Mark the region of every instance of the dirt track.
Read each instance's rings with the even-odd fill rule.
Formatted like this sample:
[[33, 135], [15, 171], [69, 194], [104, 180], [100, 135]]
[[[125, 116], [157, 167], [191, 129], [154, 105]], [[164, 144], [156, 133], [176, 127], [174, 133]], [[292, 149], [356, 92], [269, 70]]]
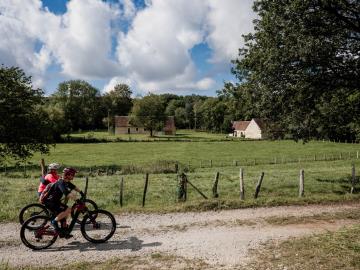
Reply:
[[242, 264], [246, 263], [249, 258], [248, 251], [259, 246], [269, 240], [277, 240], [323, 232], [330, 230], [335, 230], [352, 223], [348, 220], [333, 220], [329, 222], [321, 222], [280, 226], [269, 225], [264, 219], [269, 217], [300, 216], [310, 216], [315, 214], [339, 212], [344, 210], [359, 209], [360, 204], [296, 206], [231, 210], [215, 212], [158, 214], [129, 214], [116, 216], [118, 227], [114, 236], [108, 243], [96, 245], [86, 242], [77, 228], [72, 239], [66, 240], [60, 239], [49, 249], [35, 252], [25, 247], [19, 239], [19, 225], [14, 223], [2, 223], [0, 233], [0, 260], [14, 266], [27, 265], [41, 265], [46, 255], [49, 265], [58, 265], [83, 261], [101, 261], [117, 257], [155, 253], [162, 253], [178, 255], [191, 259], [201, 259], [212, 265], [221, 264], [227, 266]]

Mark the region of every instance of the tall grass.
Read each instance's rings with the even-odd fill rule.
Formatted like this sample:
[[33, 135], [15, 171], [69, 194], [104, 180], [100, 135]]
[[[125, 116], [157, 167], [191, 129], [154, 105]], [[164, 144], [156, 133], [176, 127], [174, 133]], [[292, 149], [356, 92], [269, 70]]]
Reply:
[[[184, 203], [177, 203], [177, 175], [173, 173], [165, 174], [150, 174], [146, 205], [142, 208], [142, 199], [144, 187], [145, 174], [97, 176], [89, 177], [88, 197], [96, 201], [101, 208], [105, 208], [116, 213], [127, 211], [155, 211], [159, 212], [176, 211], [199, 211], [213, 209], [222, 209], [261, 206], [269, 206], [295, 204], [324, 203], [343, 201], [352, 201], [360, 199], [359, 184], [357, 185], [355, 194], [350, 194], [351, 161], [329, 161], [327, 162], [309, 162], [298, 164], [288, 164], [244, 166], [245, 190], [245, 201], [239, 200], [239, 167], [201, 168], [187, 174], [189, 180], [210, 199], [206, 200], [192, 188], [188, 185], [188, 201]], [[39, 182], [38, 178], [9, 178], [1, 175], [0, 188], [1, 195], [0, 206], [0, 221], [16, 220], [20, 209], [27, 204], [36, 201], [36, 191]], [[302, 167], [305, 171], [305, 197], [298, 198], [299, 171]], [[220, 171], [220, 178], [218, 188], [219, 198], [212, 198], [212, 187], [216, 171]], [[263, 184], [258, 199], [253, 198], [255, 187], [261, 172], [265, 173]], [[123, 207], [119, 205], [120, 178], [124, 176]], [[74, 179], [74, 185], [84, 188], [84, 177]], [[360, 160], [354, 160], [355, 166], [360, 167]]]

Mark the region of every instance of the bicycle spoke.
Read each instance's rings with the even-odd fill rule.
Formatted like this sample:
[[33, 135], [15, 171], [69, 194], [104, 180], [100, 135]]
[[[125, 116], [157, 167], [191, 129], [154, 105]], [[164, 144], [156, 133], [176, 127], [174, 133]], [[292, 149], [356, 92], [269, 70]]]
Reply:
[[108, 240], [114, 233], [116, 228], [116, 223], [114, 217], [109, 212], [102, 210], [98, 210], [96, 211], [90, 212], [88, 216], [83, 220], [81, 230], [85, 238], [89, 241], [97, 243], [104, 242]]
[[[35, 250], [43, 249], [48, 247], [54, 243], [57, 237], [57, 233], [55, 232], [50, 224], [50, 219], [46, 216], [36, 216], [29, 219], [25, 222], [21, 228], [20, 234], [22, 242], [28, 247]], [[37, 224], [38, 226], [35, 227], [29, 226], [29, 223]]]

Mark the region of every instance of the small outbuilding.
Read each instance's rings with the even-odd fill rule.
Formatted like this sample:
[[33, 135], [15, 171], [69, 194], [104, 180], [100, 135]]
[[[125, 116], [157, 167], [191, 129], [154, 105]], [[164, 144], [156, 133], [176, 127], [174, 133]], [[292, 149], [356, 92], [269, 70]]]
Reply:
[[254, 118], [250, 121], [234, 121], [233, 124], [233, 132], [232, 136], [237, 137], [249, 138], [254, 139], [263, 139], [264, 137], [264, 126], [265, 126], [262, 120], [257, 118]]
[[128, 116], [115, 116], [115, 134], [145, 134], [146, 132], [144, 127], [136, 126], [134, 126], [129, 123], [130, 121], [130, 117]]

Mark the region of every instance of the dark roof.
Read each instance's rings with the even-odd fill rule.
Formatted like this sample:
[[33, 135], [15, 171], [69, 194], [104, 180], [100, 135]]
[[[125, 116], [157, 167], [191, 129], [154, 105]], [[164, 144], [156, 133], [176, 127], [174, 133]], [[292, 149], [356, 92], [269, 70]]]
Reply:
[[253, 118], [253, 119], [257, 124], [260, 128], [262, 131], [265, 127], [265, 124], [263, 120], [258, 118]]
[[233, 128], [234, 130], [238, 130], [245, 131], [245, 130], [249, 124], [251, 122], [249, 121], [234, 121], [233, 124]]
[[130, 120], [129, 116], [115, 116], [115, 126], [118, 127], [131, 127], [130, 123], [129, 125], [129, 120]]

